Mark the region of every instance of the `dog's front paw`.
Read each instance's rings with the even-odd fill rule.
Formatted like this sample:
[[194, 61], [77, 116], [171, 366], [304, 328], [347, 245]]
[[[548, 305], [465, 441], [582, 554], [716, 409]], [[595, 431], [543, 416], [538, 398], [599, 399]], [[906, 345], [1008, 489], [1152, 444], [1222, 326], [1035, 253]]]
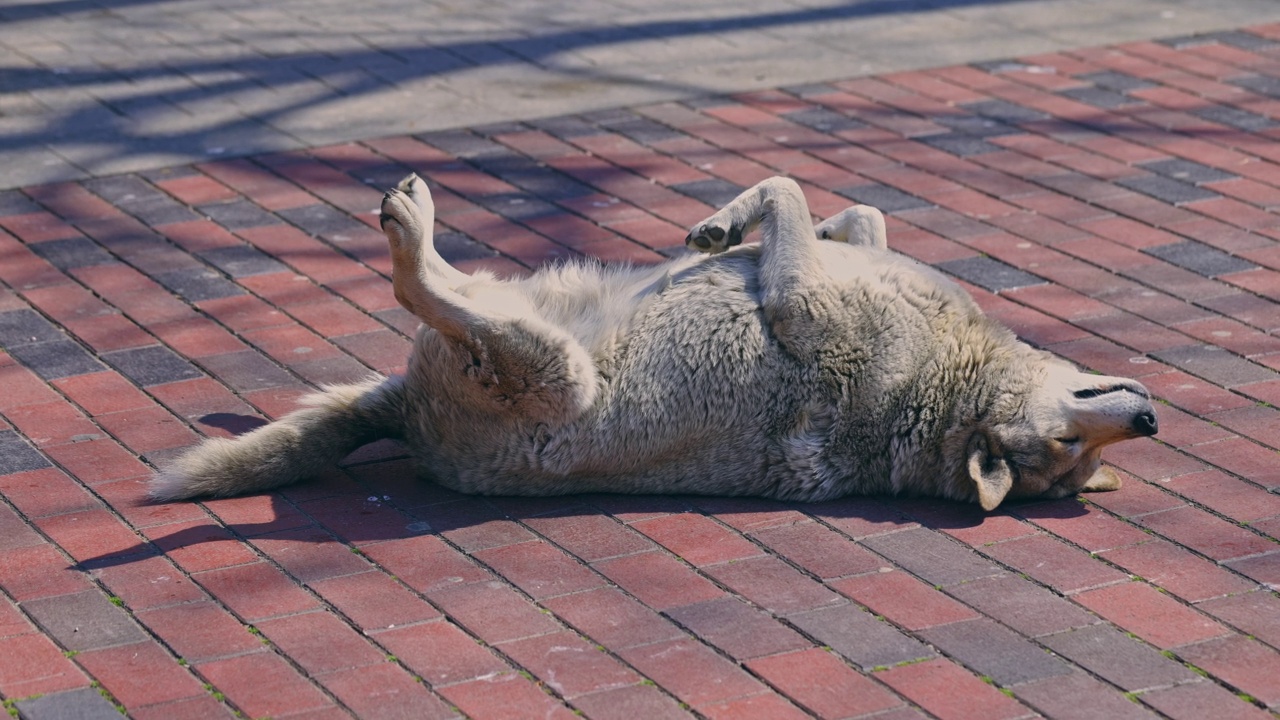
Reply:
[[714, 216], [707, 220], [694, 226], [685, 239], [686, 246], [695, 251], [712, 254], [723, 252], [731, 247], [741, 244], [743, 239], [741, 229], [734, 224], [722, 221]]

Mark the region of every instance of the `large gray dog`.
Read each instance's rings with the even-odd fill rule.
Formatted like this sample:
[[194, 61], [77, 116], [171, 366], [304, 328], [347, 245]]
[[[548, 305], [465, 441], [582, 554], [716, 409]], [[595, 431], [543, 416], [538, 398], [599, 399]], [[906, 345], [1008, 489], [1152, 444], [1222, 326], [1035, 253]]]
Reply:
[[[1085, 374], [1023, 343], [984, 316], [963, 290], [930, 268], [884, 249], [884, 220], [877, 210], [856, 206], [814, 227], [803, 194], [793, 181], [776, 177], [757, 184], [692, 230], [686, 244], [702, 252], [654, 267], [605, 268], [591, 262], [544, 269], [526, 279], [504, 282], [487, 273], [465, 274], [446, 264], [432, 245], [434, 209], [426, 184], [412, 175], [384, 197], [381, 221], [392, 251], [394, 291], [399, 302], [423, 321], [405, 375], [328, 389], [305, 400], [307, 407], [236, 439], [208, 439], [154, 478], [150, 491], [158, 500], [231, 495], [281, 486], [311, 476], [366, 442], [389, 437], [405, 441], [423, 477], [465, 493], [532, 495], [595, 492], [749, 495], [814, 502], [851, 493], [931, 495], [976, 502], [989, 511], [1007, 497], [1064, 497], [1082, 490], [1116, 489], [1120, 478], [1099, 463], [1103, 445], [1156, 432], [1156, 419], [1145, 387], [1131, 380]], [[761, 244], [733, 248], [758, 226]]]

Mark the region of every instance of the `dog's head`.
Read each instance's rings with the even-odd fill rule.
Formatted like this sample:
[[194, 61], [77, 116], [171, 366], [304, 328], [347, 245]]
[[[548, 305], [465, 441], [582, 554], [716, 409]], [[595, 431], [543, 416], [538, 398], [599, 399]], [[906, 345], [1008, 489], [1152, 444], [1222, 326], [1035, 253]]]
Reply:
[[1155, 435], [1158, 425], [1147, 389], [1138, 382], [1122, 378], [1085, 374], [1062, 362], [1049, 359], [1034, 383], [1019, 398], [1007, 398], [1011, 413], [993, 413], [992, 422], [982, 423], [969, 437], [966, 448], [968, 477], [976, 486], [977, 499], [983, 508], [991, 511], [1005, 499], [1033, 497], [1062, 498], [1083, 491], [1118, 490], [1121, 480], [1113, 471], [1101, 465], [1101, 449], [1107, 445], [1126, 439]]

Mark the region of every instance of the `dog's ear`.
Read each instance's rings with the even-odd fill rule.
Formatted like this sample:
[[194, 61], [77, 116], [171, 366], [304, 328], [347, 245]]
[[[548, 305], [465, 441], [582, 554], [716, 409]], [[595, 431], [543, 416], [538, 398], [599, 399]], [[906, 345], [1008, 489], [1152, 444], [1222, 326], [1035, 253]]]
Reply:
[[1086, 492], [1097, 492], [1119, 490], [1122, 484], [1122, 480], [1113, 470], [1108, 467], [1100, 465], [1089, 479], [1083, 485], [1082, 490]]
[[991, 511], [1001, 503], [1013, 486], [1013, 474], [1006, 459], [1001, 455], [995, 441], [984, 432], [979, 431], [974, 433], [969, 441], [967, 450], [969, 475], [976, 486], [979, 503], [984, 510]]

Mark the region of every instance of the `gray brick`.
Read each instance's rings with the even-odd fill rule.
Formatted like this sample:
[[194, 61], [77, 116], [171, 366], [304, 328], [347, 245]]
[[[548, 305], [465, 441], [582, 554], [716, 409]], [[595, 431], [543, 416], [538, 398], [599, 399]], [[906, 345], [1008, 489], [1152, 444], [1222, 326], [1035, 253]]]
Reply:
[[246, 245], [216, 248], [199, 254], [206, 260], [233, 278], [237, 278], [283, 271], [287, 269], [286, 266], [254, 247]]
[[935, 148], [961, 157], [965, 157], [1001, 151], [1001, 148], [982, 139], [963, 132], [955, 132], [918, 137], [918, 141]]
[[1010, 123], [1037, 121], [1047, 119], [1049, 116], [1042, 112], [1003, 100], [988, 100], [960, 105], [964, 109], [973, 114]]
[[230, 230], [234, 230], [278, 224], [281, 222], [279, 218], [255, 204], [246, 200], [239, 200], [231, 202], [204, 205], [197, 208], [201, 213], [218, 224]]
[[116, 261], [114, 257], [94, 241], [83, 237], [70, 238], [37, 243], [27, 246], [34, 252], [56, 267], [64, 271], [76, 268], [108, 264]]
[[195, 220], [200, 218], [186, 207], [135, 175], [123, 175], [86, 181], [84, 185], [94, 193], [145, 223], [152, 226]]
[[1190, 113], [1209, 121], [1253, 132], [1274, 128], [1280, 125], [1280, 123], [1265, 116], [1234, 108], [1220, 105], [1213, 105], [1208, 107], [1195, 109]]
[[476, 197], [476, 202], [492, 212], [514, 220], [523, 220], [547, 216], [561, 213], [559, 209], [549, 203], [531, 195], [520, 193], [503, 193]]
[[1228, 79], [1224, 81], [1258, 94], [1275, 98], [1280, 98], [1280, 78], [1268, 75], [1249, 75]]
[[683, 133], [677, 131], [653, 120], [628, 111], [620, 111], [612, 117], [598, 119], [591, 117], [586, 118], [611, 131], [623, 135], [636, 142], [644, 145], [684, 137]]
[[66, 339], [66, 336], [40, 314], [30, 309], [22, 309], [0, 313], [0, 347], [9, 350], [16, 347]]
[[155, 274], [155, 279], [169, 290], [191, 302], [230, 297], [244, 294], [243, 290], [216, 272], [206, 267], [199, 266], [191, 268]]
[[1154, 720], [1157, 716], [1133, 701], [1127, 699], [1123, 693], [1083, 672], [1076, 672], [1069, 676], [1050, 678], [1021, 685], [1013, 689], [1017, 698], [1049, 718], [1057, 720], [1095, 720], [1101, 718], [1108, 720]]
[[453, 156], [463, 158], [470, 158], [490, 154], [501, 154], [511, 152], [506, 147], [465, 130], [450, 130], [419, 134], [417, 138]]
[[605, 131], [594, 125], [578, 117], [556, 117], [527, 121], [528, 125], [563, 140], [572, 140], [572, 138], [603, 134]]
[[933, 122], [951, 128], [958, 132], [945, 135], [937, 135], [918, 138], [922, 141], [927, 142], [932, 138], [944, 138], [950, 136], [970, 136], [974, 138], [982, 138], [1021, 133], [1023, 131], [994, 118], [978, 115], [939, 115], [929, 117]]
[[1252, 51], [1257, 50], [1275, 50], [1280, 44], [1270, 39], [1242, 30], [1234, 30], [1209, 33], [1205, 33], [1202, 37], [1208, 38], [1221, 44]]
[[696, 110], [730, 106], [740, 104], [728, 97], [716, 95], [710, 95], [701, 97], [691, 98], [681, 100], [681, 103], [692, 109]]
[[946, 592], [985, 615], [996, 619], [1022, 634], [1032, 637], [1056, 633], [1098, 623], [1098, 619], [1078, 606], [1029, 580], [1013, 574], [982, 579], [949, 587]]
[[54, 639], [69, 650], [84, 651], [137, 642], [147, 639], [146, 634], [137, 626], [123, 609], [114, 605], [100, 590], [93, 589], [82, 592], [22, 602], [23, 609]]
[[106, 369], [101, 363], [76, 342], [66, 339], [19, 346], [7, 349], [9, 354], [45, 380], [51, 380], [95, 372]]
[[1011, 632], [988, 618], [976, 618], [969, 620], [928, 629], [920, 632], [920, 637], [949, 656], [956, 659], [980, 675], [988, 676], [1004, 687], [1030, 681], [1071, 674], [1072, 668], [1030, 641]]
[[1156, 87], [1155, 84], [1118, 71], [1104, 71], [1076, 76], [1080, 79], [1090, 82], [1098, 87], [1122, 93], [1132, 90]]
[[1142, 193], [1171, 204], [1176, 205], [1221, 197], [1216, 193], [1188, 183], [1157, 175], [1149, 176], [1137, 176], [1118, 179], [1116, 183], [1122, 186]]
[[822, 645], [826, 645], [865, 671], [902, 662], [936, 657], [936, 653], [919, 641], [904, 634], [891, 624], [879, 620], [851, 603], [789, 616], [787, 620]]
[[1256, 364], [1219, 347], [1208, 345], [1197, 345], [1173, 348], [1152, 352], [1153, 356], [1166, 363], [1225, 387], [1232, 387], [1249, 383], [1280, 379], [1280, 374], [1264, 366]]
[[809, 642], [801, 635], [777, 620], [733, 597], [725, 597], [670, 609], [666, 614], [703, 640], [714, 645], [739, 661], [809, 647]]
[[119, 372], [143, 387], [198, 378], [202, 376], [198, 369], [166, 347], [159, 345], [104, 353], [101, 357]]
[[1196, 675], [1177, 662], [1165, 657], [1152, 647], [1125, 635], [1111, 625], [1096, 625], [1042, 638], [1041, 642], [1060, 655], [1128, 691], [1132, 692], [1194, 679]]
[[255, 351], [247, 350], [201, 358], [196, 361], [209, 373], [217, 377], [235, 390], [242, 392], [271, 388], [299, 385], [292, 375]]
[[702, 180], [684, 183], [670, 186], [675, 190], [708, 204], [716, 208], [721, 208], [727, 205], [746, 189], [743, 187], [719, 178]]
[[453, 232], [435, 233], [433, 243], [436, 249], [444, 260], [451, 263], [467, 260], [480, 259], [497, 255], [496, 251], [471, 239], [464, 234]]
[[1217, 40], [1206, 34], [1192, 34], [1158, 39], [1154, 41], [1176, 49], [1182, 49], [1204, 45], [1214, 44]]
[[36, 470], [52, 466], [45, 456], [29, 444], [13, 430], [0, 430], [0, 475], [5, 475]]
[[852, 117], [827, 108], [819, 107], [813, 107], [802, 110], [790, 112], [782, 116], [790, 121], [822, 132], [831, 133], [867, 127], [865, 123]]
[[519, 122], [499, 122], [474, 126], [468, 128], [471, 132], [486, 138], [492, 138], [496, 136], [507, 134], [513, 134], [528, 131], [529, 127]]
[[79, 689], [45, 695], [40, 695], [18, 700], [14, 703], [20, 717], [26, 720], [119, 720], [123, 717], [119, 710], [95, 688], [86, 687]]
[[1256, 265], [1241, 258], [1235, 257], [1207, 245], [1193, 241], [1144, 248], [1143, 252], [1162, 259], [1206, 277], [1215, 277], [1219, 275], [1255, 269]]
[[836, 189], [835, 193], [859, 203], [874, 207], [885, 213], [892, 213], [916, 209], [933, 207], [932, 203], [886, 185], [873, 183]]
[[1045, 280], [990, 257], [973, 257], [939, 263], [937, 267], [961, 279], [993, 292], [1022, 287], [1044, 284]]
[[20, 215], [37, 212], [41, 210], [40, 206], [18, 191], [14, 190], [0, 191], [0, 216]]
[[923, 528], [915, 528], [899, 532], [865, 538], [860, 542], [866, 547], [884, 556], [897, 565], [915, 574], [931, 584], [946, 586], [987, 577], [1003, 574], [1003, 570], [991, 561], [972, 550], [934, 531]]
[[1179, 181], [1197, 184], [1234, 179], [1238, 176], [1195, 162], [1175, 158], [1171, 159], [1144, 163], [1138, 166], [1144, 169]]
[[1107, 109], [1119, 108], [1128, 105], [1142, 104], [1142, 101], [1114, 91], [1096, 87], [1086, 87], [1082, 88], [1071, 88], [1060, 91], [1062, 95], [1092, 106]]
[[278, 215], [311, 235], [323, 237], [339, 242], [350, 235], [366, 232], [369, 227], [334, 208], [323, 203], [278, 211]]
[[780, 88], [783, 91], [801, 98], [807, 98], [840, 92], [834, 85], [823, 83], [808, 83], [810, 84], [793, 85]]

